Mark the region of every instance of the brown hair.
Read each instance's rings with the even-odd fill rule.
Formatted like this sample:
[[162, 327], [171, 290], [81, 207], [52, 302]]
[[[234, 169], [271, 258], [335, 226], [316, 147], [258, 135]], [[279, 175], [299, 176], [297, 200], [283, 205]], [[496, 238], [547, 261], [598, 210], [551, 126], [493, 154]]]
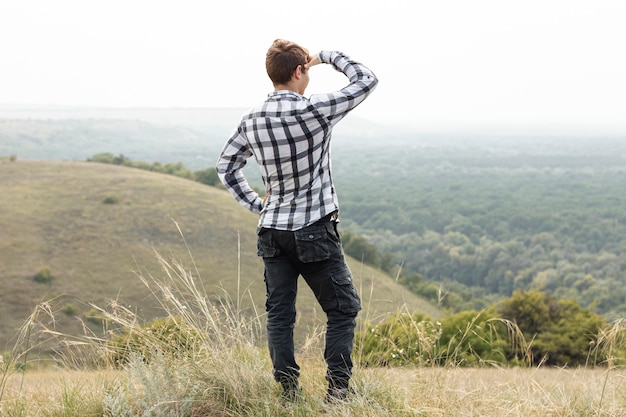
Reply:
[[266, 58], [266, 70], [269, 77], [274, 85], [285, 84], [290, 80], [294, 70], [301, 64], [304, 72], [304, 66], [308, 60], [308, 50], [300, 46], [293, 42], [281, 39], [276, 39], [267, 51]]

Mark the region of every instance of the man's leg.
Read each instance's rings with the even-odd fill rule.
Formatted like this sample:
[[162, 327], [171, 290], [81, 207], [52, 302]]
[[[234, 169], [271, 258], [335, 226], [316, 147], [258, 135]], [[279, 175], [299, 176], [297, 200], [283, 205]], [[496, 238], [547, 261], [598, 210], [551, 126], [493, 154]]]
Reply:
[[344, 389], [348, 387], [352, 373], [353, 363], [351, 357], [354, 339], [355, 320], [357, 313], [348, 313], [333, 311], [328, 313], [325, 351], [324, 354], [325, 360], [328, 365], [327, 378], [330, 388]]
[[[353, 364], [351, 357], [354, 339], [355, 319], [361, 308], [361, 302], [352, 280], [352, 275], [345, 261], [340, 239], [334, 223], [329, 222], [321, 228], [312, 226], [314, 231], [310, 233], [304, 228], [303, 236], [316, 236], [325, 233], [325, 250], [328, 255], [325, 259], [319, 261], [300, 264], [300, 270], [307, 283], [314, 293], [317, 299], [327, 316], [326, 344], [324, 356], [328, 367], [327, 376], [329, 387], [329, 394], [340, 396], [345, 395], [349, 387]], [[317, 245], [323, 244], [318, 241]]]
[[296, 306], [297, 282], [299, 274], [288, 257], [284, 255], [278, 247], [273, 249], [267, 245], [275, 245], [280, 232], [268, 230], [259, 236], [259, 253], [263, 255], [265, 269], [264, 278], [266, 286], [267, 335], [269, 352], [272, 361], [274, 378], [282, 385], [288, 396], [298, 388], [299, 367], [295, 359], [293, 334], [296, 317]]
[[278, 259], [272, 258], [265, 261], [265, 279], [267, 294], [266, 306], [267, 316], [267, 326], [268, 346], [274, 369], [274, 376], [277, 381], [282, 382], [299, 377], [299, 367], [295, 360], [293, 332], [296, 316], [295, 304], [298, 273], [292, 268], [288, 262], [282, 262]]
[[329, 392], [345, 392], [349, 386], [349, 381], [352, 375], [353, 362], [351, 357], [354, 341], [354, 334], [356, 323], [356, 317], [360, 308], [360, 301], [351, 280], [351, 272], [347, 269], [332, 272], [329, 285], [331, 291], [319, 299], [321, 304], [327, 315], [327, 325], [324, 357], [328, 367], [327, 376]]

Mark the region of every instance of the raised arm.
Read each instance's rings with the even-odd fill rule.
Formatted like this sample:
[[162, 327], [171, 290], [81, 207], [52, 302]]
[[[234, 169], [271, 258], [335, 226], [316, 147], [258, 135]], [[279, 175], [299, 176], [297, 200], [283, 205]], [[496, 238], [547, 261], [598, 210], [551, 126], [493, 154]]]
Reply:
[[378, 83], [378, 79], [370, 69], [364, 65], [358, 62], [353, 60], [341, 52], [337, 51], [322, 51], [318, 54], [310, 57], [307, 67], [311, 67], [321, 63], [331, 64], [336, 70], [345, 74], [349, 80], [349, 84], [340, 90], [331, 93], [321, 94], [315, 94], [311, 97], [311, 101], [318, 109], [323, 114], [335, 123], [342, 118], [350, 111], [367, 98], [376, 87]]

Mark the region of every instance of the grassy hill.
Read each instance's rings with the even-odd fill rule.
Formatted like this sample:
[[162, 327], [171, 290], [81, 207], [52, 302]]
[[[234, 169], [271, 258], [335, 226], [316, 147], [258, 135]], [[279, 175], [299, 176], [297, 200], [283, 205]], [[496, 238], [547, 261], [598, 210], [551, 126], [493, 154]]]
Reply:
[[[2, 183], [0, 200], [0, 351], [10, 344], [15, 331], [40, 300], [54, 299], [56, 329], [66, 333], [79, 332], [91, 308], [90, 302], [105, 307], [109, 300], [115, 300], [137, 311], [148, 320], [160, 315], [158, 303], [141, 282], [137, 273], [162, 277], [164, 273], [157, 260], [156, 251], [168, 260], [176, 260], [199, 277], [210, 296], [216, 298], [230, 296], [233, 300], [240, 299], [243, 307], [250, 308], [252, 303], [262, 313], [265, 293], [262, 276], [262, 262], [256, 255], [256, 216], [242, 208], [225, 191], [180, 178], [124, 167], [83, 162], [62, 162], [19, 160], [0, 160], [0, 176]], [[440, 313], [436, 307], [420, 299], [396, 283], [389, 277], [350, 258], [350, 264], [364, 301], [363, 319], [376, 320], [404, 305], [411, 311], [421, 311], [436, 318]], [[303, 288], [298, 303], [300, 318], [298, 328], [301, 333], [324, 324], [323, 315], [307, 288]], [[33, 277], [43, 268], [49, 268], [52, 278], [49, 282], [37, 282]]]

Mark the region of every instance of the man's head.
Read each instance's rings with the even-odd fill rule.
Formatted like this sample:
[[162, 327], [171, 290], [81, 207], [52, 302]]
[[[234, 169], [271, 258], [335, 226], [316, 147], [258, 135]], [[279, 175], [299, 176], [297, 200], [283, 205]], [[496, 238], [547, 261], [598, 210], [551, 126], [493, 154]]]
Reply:
[[[296, 43], [281, 39], [276, 39], [266, 53], [266, 71], [274, 86], [283, 85], [288, 85], [293, 77], [297, 77], [306, 76], [306, 83], [308, 83], [308, 75], [305, 66], [309, 58], [308, 50], [296, 44]], [[307, 88], [305, 83], [304, 88]]]

